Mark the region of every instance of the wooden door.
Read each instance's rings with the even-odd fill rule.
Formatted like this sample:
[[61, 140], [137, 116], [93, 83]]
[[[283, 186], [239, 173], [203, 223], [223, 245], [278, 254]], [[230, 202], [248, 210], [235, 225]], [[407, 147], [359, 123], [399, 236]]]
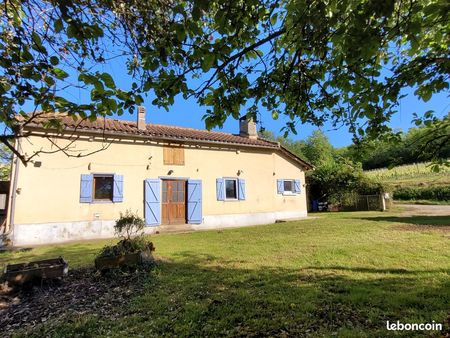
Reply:
[[180, 180], [162, 180], [162, 224], [186, 224], [186, 181]]

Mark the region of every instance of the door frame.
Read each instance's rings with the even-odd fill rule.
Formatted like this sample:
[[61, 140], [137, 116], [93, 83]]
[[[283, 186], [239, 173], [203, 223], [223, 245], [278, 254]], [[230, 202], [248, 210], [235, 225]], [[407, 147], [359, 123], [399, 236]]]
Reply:
[[162, 176], [157, 177], [161, 180], [161, 225], [165, 225], [165, 223], [163, 223], [162, 213], [163, 204], [162, 193], [164, 181], [183, 181], [185, 184], [185, 194], [184, 203], [185, 207], [184, 218], [184, 223], [177, 223], [180, 224], [188, 224], [188, 205], [187, 201], [188, 195], [188, 189], [187, 185], [189, 178], [187, 177], [182, 177]]

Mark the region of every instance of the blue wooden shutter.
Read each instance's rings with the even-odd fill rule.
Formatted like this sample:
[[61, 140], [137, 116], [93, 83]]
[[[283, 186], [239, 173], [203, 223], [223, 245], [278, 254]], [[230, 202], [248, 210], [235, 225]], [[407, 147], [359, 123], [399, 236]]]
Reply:
[[238, 178], [238, 199], [241, 200], [245, 200], [246, 196], [245, 187], [245, 179]]
[[159, 179], [146, 179], [145, 182], [145, 217], [146, 225], [157, 225], [161, 224], [161, 184]]
[[201, 180], [188, 180], [187, 191], [187, 223], [194, 224], [202, 224], [202, 185]]
[[222, 178], [217, 178], [216, 181], [216, 192], [217, 200], [220, 201], [224, 201], [224, 191], [225, 193], [224, 186], [224, 179]]
[[80, 203], [91, 203], [93, 198], [92, 196], [93, 190], [93, 175], [91, 174], [83, 174], [81, 175], [80, 188]]
[[282, 194], [284, 191], [284, 180], [278, 179], [277, 182], [277, 192], [278, 194]]
[[301, 193], [301, 187], [300, 180], [294, 180], [294, 192], [297, 193]]
[[123, 202], [123, 176], [121, 175], [114, 174], [113, 196], [113, 202]]

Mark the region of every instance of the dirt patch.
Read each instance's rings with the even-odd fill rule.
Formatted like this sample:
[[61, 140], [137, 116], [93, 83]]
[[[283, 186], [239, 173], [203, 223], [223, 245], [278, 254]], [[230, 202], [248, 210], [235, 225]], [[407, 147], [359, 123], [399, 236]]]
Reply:
[[429, 205], [409, 204], [401, 204], [397, 205], [404, 209], [400, 215], [403, 216], [414, 216], [418, 215], [429, 216], [449, 216], [450, 221], [450, 205]]
[[444, 238], [450, 239], [450, 226], [423, 225], [409, 224], [399, 224], [392, 228], [395, 230], [411, 231], [418, 232], [433, 232], [437, 231], [438, 232], [442, 232]]
[[13, 289], [4, 284], [0, 288], [0, 331], [3, 336], [10, 336], [18, 329], [31, 329], [49, 320], [56, 321], [61, 318], [78, 314], [94, 314], [108, 318], [119, 316], [118, 310], [131, 297], [143, 291], [143, 285], [150, 272], [150, 266], [143, 269], [122, 271], [118, 270], [105, 274], [101, 274], [93, 268], [85, 268], [69, 271], [68, 275], [63, 281], [50, 283], [40, 286]]

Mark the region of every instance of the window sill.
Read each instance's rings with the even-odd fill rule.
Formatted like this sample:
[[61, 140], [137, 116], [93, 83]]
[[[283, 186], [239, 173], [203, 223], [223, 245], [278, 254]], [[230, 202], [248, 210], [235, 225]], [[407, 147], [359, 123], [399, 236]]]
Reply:
[[93, 204], [112, 204], [115, 203], [111, 200], [94, 200], [90, 203]]
[[295, 196], [299, 195], [298, 193], [290, 192], [283, 192], [282, 195], [285, 196]]

